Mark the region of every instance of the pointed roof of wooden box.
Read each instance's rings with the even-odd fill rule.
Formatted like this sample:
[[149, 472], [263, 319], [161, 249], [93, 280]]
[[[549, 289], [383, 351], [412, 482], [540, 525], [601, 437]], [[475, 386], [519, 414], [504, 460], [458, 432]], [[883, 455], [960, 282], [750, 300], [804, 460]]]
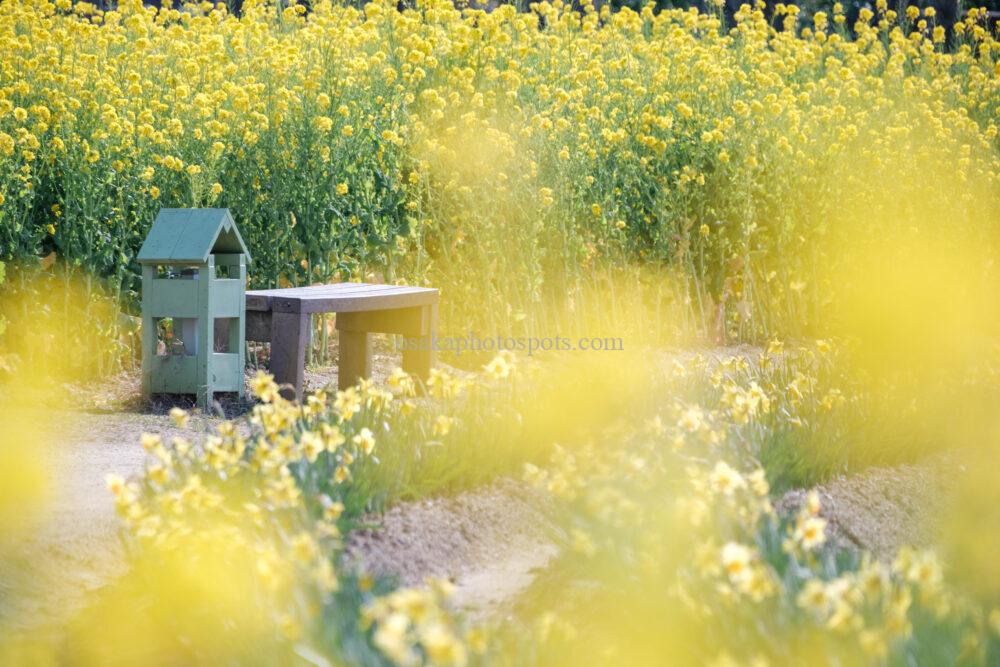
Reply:
[[137, 256], [138, 261], [143, 264], [160, 263], [207, 263], [209, 255], [215, 253], [244, 254], [248, 263], [252, 260], [228, 208], [163, 208], [159, 212]]

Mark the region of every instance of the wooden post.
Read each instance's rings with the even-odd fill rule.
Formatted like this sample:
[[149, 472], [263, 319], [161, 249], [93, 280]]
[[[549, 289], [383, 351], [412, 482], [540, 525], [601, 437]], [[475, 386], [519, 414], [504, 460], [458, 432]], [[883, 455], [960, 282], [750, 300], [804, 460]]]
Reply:
[[371, 333], [340, 329], [339, 334], [338, 379], [338, 388], [344, 390], [356, 384], [361, 379], [371, 378], [372, 357], [371, 342]]
[[[238, 353], [238, 367], [240, 375], [238, 381], [237, 390], [239, 399], [244, 399], [246, 386], [245, 375], [247, 346], [246, 341], [246, 310], [242, 303], [237, 305], [238, 319], [235, 333], [231, 327], [230, 334], [230, 352]], [[245, 286], [247, 277], [246, 272], [246, 257], [241, 253], [238, 258], [238, 279], [241, 285]], [[241, 294], [241, 301], [244, 301]]]
[[[157, 352], [157, 321], [152, 317], [149, 299], [144, 298], [141, 305], [142, 339], [141, 382], [141, 393], [143, 400], [149, 400], [151, 396], [151, 383], [152, 365]], [[144, 295], [151, 293], [153, 288], [152, 282], [154, 278], [156, 267], [145, 263], [142, 267], [142, 289]]]
[[310, 315], [306, 313], [297, 313], [271, 312], [272, 330], [271, 335], [271, 362], [270, 367], [276, 381], [280, 385], [286, 384], [291, 385], [292, 389], [281, 389], [282, 395], [289, 399], [302, 397], [306, 351], [310, 341]]
[[198, 289], [197, 349], [197, 378], [199, 378], [198, 395], [198, 404], [206, 413], [210, 408], [214, 399], [213, 378], [209, 371], [209, 365], [214, 349], [214, 325], [213, 312], [211, 306], [211, 290], [212, 282], [215, 278], [215, 256], [209, 255], [207, 264], [201, 267], [198, 278], [199, 282]]
[[417, 338], [419, 349], [412, 349], [408, 346], [404, 346], [402, 354], [402, 369], [417, 378], [424, 384], [428, 380], [434, 360], [434, 349], [437, 319], [437, 303], [428, 306], [424, 306], [422, 310], [423, 326], [421, 327], [423, 334]]

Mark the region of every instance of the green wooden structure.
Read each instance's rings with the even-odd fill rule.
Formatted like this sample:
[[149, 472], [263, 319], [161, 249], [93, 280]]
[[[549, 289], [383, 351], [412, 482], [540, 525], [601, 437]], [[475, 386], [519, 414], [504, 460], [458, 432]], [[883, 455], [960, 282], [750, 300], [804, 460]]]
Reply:
[[[201, 407], [206, 410], [212, 403], [215, 392], [237, 392], [242, 399], [244, 392], [245, 342], [245, 306], [246, 266], [251, 258], [228, 209], [166, 209], [161, 209], [136, 258], [142, 266], [142, 393], [147, 399], [152, 393], [196, 394]], [[169, 321], [172, 325], [173, 337], [161, 336]]]

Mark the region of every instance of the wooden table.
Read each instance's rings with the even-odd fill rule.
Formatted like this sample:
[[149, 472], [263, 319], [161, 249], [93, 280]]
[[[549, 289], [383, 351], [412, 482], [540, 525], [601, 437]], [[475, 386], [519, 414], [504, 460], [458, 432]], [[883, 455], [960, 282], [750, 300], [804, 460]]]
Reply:
[[[305, 287], [251, 291], [246, 291], [246, 340], [271, 343], [271, 371], [278, 383], [291, 385], [297, 398], [302, 397], [305, 357], [311, 334], [310, 316], [314, 313], [336, 313], [335, 323], [339, 336], [338, 386], [344, 389], [371, 375], [371, 333], [388, 333], [402, 335], [409, 339], [403, 349], [402, 369], [425, 381], [433, 362], [433, 339], [436, 329], [438, 294], [437, 289], [362, 283], [340, 283]], [[293, 391], [285, 390], [289, 398]]]

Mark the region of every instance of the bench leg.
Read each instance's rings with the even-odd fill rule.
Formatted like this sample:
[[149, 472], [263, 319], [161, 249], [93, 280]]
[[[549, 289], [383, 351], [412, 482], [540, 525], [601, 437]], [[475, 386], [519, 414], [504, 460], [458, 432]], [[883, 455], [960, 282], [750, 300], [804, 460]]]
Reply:
[[338, 388], [344, 390], [355, 385], [361, 379], [371, 378], [372, 355], [371, 334], [366, 332], [339, 330]]
[[291, 385], [292, 389], [282, 389], [281, 394], [288, 399], [301, 399], [302, 395], [304, 375], [305, 355], [310, 339], [310, 314], [272, 312], [271, 317], [271, 371], [278, 385]]
[[436, 334], [437, 304], [431, 306], [427, 306], [424, 315], [427, 323], [426, 327], [427, 335], [418, 337], [419, 346], [415, 349], [405, 345], [402, 354], [402, 369], [423, 383], [427, 383], [434, 360], [434, 341]]

